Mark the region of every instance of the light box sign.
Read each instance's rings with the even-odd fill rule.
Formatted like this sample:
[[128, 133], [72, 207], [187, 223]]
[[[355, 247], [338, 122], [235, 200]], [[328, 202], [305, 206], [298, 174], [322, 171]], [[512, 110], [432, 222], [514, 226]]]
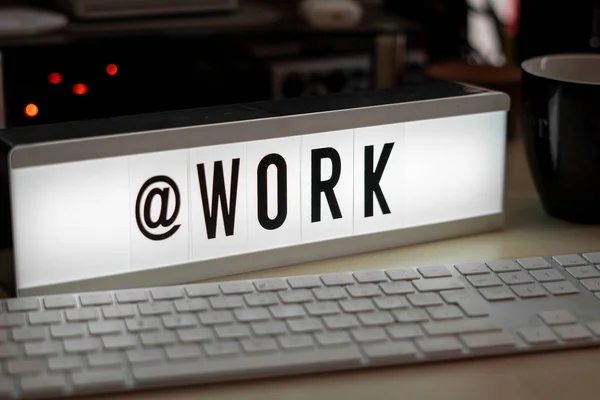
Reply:
[[[402, 115], [402, 107], [419, 102], [378, 105], [371, 110], [366, 121], [358, 122], [351, 114], [370, 107], [252, 119], [243, 121], [50, 142], [38, 147], [29, 145], [13, 150], [10, 172], [13, 234], [17, 289], [21, 295], [182, 283], [212, 277], [443, 238], [498, 228], [502, 222], [504, 173], [506, 97], [490, 91], [467, 94], [422, 102], [432, 115], [412, 120], [418, 113]], [[165, 150], [140, 151], [134, 144], [152, 142], [158, 135], [171, 135]], [[335, 127], [337, 119], [340, 129], [316, 129], [314, 118], [323, 118], [322, 127]], [[230, 135], [209, 135], [217, 126], [226, 127]], [[453, 112], [461, 101], [464, 107], [475, 112]], [[74, 150], [88, 148], [89, 158]], [[261, 128], [269, 132], [255, 135]], [[312, 119], [308, 125], [301, 119]]]

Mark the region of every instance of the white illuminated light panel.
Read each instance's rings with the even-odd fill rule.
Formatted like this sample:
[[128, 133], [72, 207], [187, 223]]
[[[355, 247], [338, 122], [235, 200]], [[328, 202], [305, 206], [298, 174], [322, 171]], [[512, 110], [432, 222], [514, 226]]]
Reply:
[[[20, 295], [27, 294], [178, 283], [240, 272], [499, 228], [502, 223], [506, 110], [500, 109], [486, 112], [314, 132], [260, 139], [99, 158], [10, 168], [16, 278]], [[237, 123], [243, 132], [245, 122]]]

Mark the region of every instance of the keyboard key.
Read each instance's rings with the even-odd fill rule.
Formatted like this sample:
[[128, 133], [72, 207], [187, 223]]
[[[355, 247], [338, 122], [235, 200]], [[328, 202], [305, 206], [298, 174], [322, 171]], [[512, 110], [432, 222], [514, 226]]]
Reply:
[[511, 272], [501, 273], [497, 275], [505, 284], [511, 285], [524, 284], [534, 282], [534, 279], [527, 272], [523, 271], [516, 272]]
[[434, 278], [451, 277], [452, 275], [448, 268], [444, 266], [428, 266], [422, 267], [417, 268], [418, 272], [425, 278]]
[[485, 302], [477, 300], [462, 300], [458, 302], [458, 305], [465, 314], [469, 317], [474, 317], [485, 316], [489, 315], [489, 305]]
[[95, 352], [99, 348], [100, 344], [97, 339], [93, 338], [86, 338], [84, 339], [68, 339], [64, 341], [64, 345], [66, 353], [82, 353]]
[[62, 318], [60, 312], [56, 311], [43, 311], [41, 312], [33, 312], [29, 313], [29, 323], [32, 325], [44, 325], [57, 324], [61, 322]]
[[353, 275], [357, 282], [362, 283], [374, 283], [387, 282], [388, 280], [386, 274], [382, 271], [362, 271], [358, 272], [355, 272]]
[[114, 321], [104, 321], [94, 322], [88, 323], [88, 328], [91, 335], [105, 335], [118, 334], [123, 332], [125, 327], [124, 321], [119, 320]]
[[486, 300], [491, 301], [496, 301], [511, 300], [515, 298], [514, 294], [509, 288], [505, 287], [493, 287], [489, 288], [483, 288], [479, 290], [481, 294]]
[[242, 296], [238, 295], [229, 295], [231, 296], [226, 296], [212, 297], [208, 298], [213, 309], [218, 310], [234, 309], [235, 308], [243, 307], [244, 304]]
[[185, 298], [184, 297], [183, 289], [179, 287], [165, 287], [161, 288], [156, 288], [150, 289], [150, 294], [153, 300], [157, 301], [166, 300], [173, 300]]
[[[600, 336], [600, 321], [599, 321], [588, 322], [587, 326], [595, 335]], [[595, 252], [594, 254], [596, 254]]]
[[66, 376], [55, 374], [57, 375], [47, 375], [32, 377], [25, 377], [21, 379], [21, 386], [22, 394], [26, 396], [41, 396], [45, 397], [54, 396], [60, 396], [67, 384]]
[[187, 328], [198, 325], [198, 320], [195, 315], [187, 314], [182, 315], [166, 315], [162, 317], [162, 321], [164, 326], [168, 329]]
[[223, 341], [219, 342], [209, 343], [203, 345], [204, 350], [206, 354], [210, 357], [229, 357], [235, 355], [239, 353], [239, 347], [237, 343], [229, 341]]
[[334, 346], [339, 346], [347, 344], [352, 342], [350, 335], [344, 331], [338, 332], [324, 332], [316, 334], [315, 338], [320, 345], [329, 347]]
[[420, 279], [420, 276], [415, 270], [407, 268], [396, 268], [398, 269], [386, 270], [385, 273], [392, 281], [411, 280]]
[[410, 341], [399, 341], [399, 342], [380, 344], [369, 344], [362, 347], [368, 358], [373, 361], [386, 363], [390, 362], [391, 363], [399, 362], [405, 360], [412, 360], [416, 358], [418, 353], [416, 348]]
[[320, 288], [313, 289], [313, 293], [317, 300], [323, 301], [328, 300], [334, 300], [345, 299], [348, 297], [348, 293], [341, 287], [326, 287]]
[[246, 352], [251, 353], [272, 353], [277, 351], [278, 347], [276, 341], [272, 338], [255, 338], [253, 339], [246, 339], [241, 342], [242, 347]]
[[6, 307], [9, 312], [18, 312], [35, 311], [39, 310], [40, 306], [38, 299], [34, 298], [14, 298], [6, 300]]
[[119, 350], [131, 348], [137, 346], [137, 336], [129, 335], [120, 335], [118, 336], [106, 336], [102, 338], [103, 345], [105, 349], [110, 350]]
[[122, 358], [120, 353], [113, 352], [109, 353], [91, 354], [87, 356], [87, 361], [89, 366], [93, 368], [96, 367], [107, 367], [122, 366], [123, 362]]
[[571, 283], [567, 281], [563, 281], [561, 282], [554, 282], [544, 283], [543, 285], [551, 294], [556, 295], [563, 295], [574, 294], [579, 293], [579, 289], [578, 289]]
[[233, 312], [237, 320], [241, 322], [250, 322], [257, 321], [266, 320], [270, 319], [270, 314], [268, 309], [255, 307], [256, 308], [242, 309], [238, 309]]
[[600, 264], [600, 252], [597, 252], [593, 253], [585, 253], [584, 252], [583, 257], [591, 263], [598, 264]]
[[461, 339], [470, 349], [475, 351], [479, 350], [496, 349], [515, 348], [516, 343], [512, 336], [505, 332], [491, 332], [487, 333], [478, 333], [461, 335]]
[[162, 349], [145, 349], [143, 350], [131, 350], [126, 353], [128, 361], [133, 364], [151, 364], [158, 363], [162, 361]]
[[126, 375], [122, 370], [102, 369], [101, 370], [74, 372], [72, 376], [72, 380], [75, 390], [89, 390], [91, 391], [100, 389], [104, 390], [119, 389], [124, 388]]
[[474, 318], [472, 319], [468, 319], [452, 320], [427, 322], [422, 325], [423, 329], [430, 335], [435, 336], [482, 332], [501, 330], [500, 326], [492, 320], [488, 318]]
[[320, 320], [321, 319], [315, 318], [308, 318], [306, 319], [297, 319], [289, 320], [288, 323], [291, 331], [295, 333], [306, 333], [319, 331], [323, 330], [323, 325]]
[[409, 307], [408, 301], [402, 296], [387, 296], [385, 297], [378, 297], [373, 299], [373, 300], [377, 307], [381, 310], [388, 310], [405, 308]]
[[374, 309], [373, 301], [367, 298], [363, 299], [357, 299], [341, 301], [340, 305], [343, 311], [349, 313], [355, 313], [359, 312], [370, 311]]
[[427, 307], [427, 310], [432, 318], [435, 320], [444, 320], [462, 318], [464, 315], [458, 307], [454, 305], [449, 305], [447, 306], [439, 306]]
[[509, 272], [520, 271], [521, 269], [515, 261], [511, 260], [493, 260], [495, 261], [490, 261], [486, 263], [490, 268], [494, 272], [498, 273], [505, 272]]
[[357, 315], [362, 325], [367, 326], [375, 326], [391, 324], [395, 322], [395, 320], [392, 315], [388, 312], [367, 312], [365, 313], [360, 313]]
[[135, 303], [144, 302], [148, 301], [148, 296], [145, 290], [141, 290], [137, 291], [119, 291], [114, 294], [118, 303], [122, 304]]
[[168, 331], [162, 331], [157, 332], [149, 332], [141, 333], [140, 336], [141, 341], [144, 346], [160, 346], [169, 345], [175, 343], [177, 339], [175, 333]]
[[540, 284], [527, 284], [523, 285], [516, 285], [511, 288], [519, 297], [524, 298], [531, 298], [547, 296], [548, 293], [546, 291]]
[[413, 306], [419, 307], [439, 305], [443, 305], [443, 301], [439, 295], [435, 293], [417, 293], [415, 294], [411, 294], [407, 296], [407, 298]]
[[284, 279], [278, 278], [272, 279], [265, 279], [254, 281], [254, 285], [257, 291], [262, 292], [269, 292], [273, 291], [286, 290], [290, 288], [287, 283]]
[[408, 281], [397, 281], [395, 282], [389, 282], [383, 283], [379, 285], [381, 289], [386, 295], [405, 294], [411, 293], [415, 292], [415, 287]]
[[468, 263], [458, 264], [454, 267], [463, 275], [472, 275], [487, 274], [491, 272], [485, 263], [477, 262], [479, 263]]
[[387, 334], [383, 328], [375, 327], [370, 327], [368, 328], [362, 328], [356, 329], [351, 332], [354, 339], [355, 340], [360, 343], [372, 342], [383, 341], [387, 340]]
[[563, 310], [550, 310], [548, 311], [544, 311], [539, 313], [540, 318], [548, 325], [555, 325], [568, 324], [577, 322], [576, 318], [567, 311]]
[[593, 278], [600, 277], [600, 270], [592, 266], [582, 266], [565, 268], [573, 277], [578, 279]]
[[46, 356], [58, 354], [60, 352], [61, 348], [60, 344], [56, 342], [35, 342], [31, 343], [25, 343], [25, 354], [30, 357]]
[[231, 359], [204, 361], [192, 363], [181, 363], [171, 366], [162, 365], [137, 367], [133, 369], [134, 379], [142, 384], [151, 383], [171, 382], [175, 380], [197, 381], [209, 381], [215, 376], [219, 376], [222, 371], [227, 371], [234, 376], [244, 375], [248, 371], [255, 371], [260, 374], [266, 375], [283, 370], [306, 371], [314, 372], [324, 369], [331, 369], [337, 366], [351, 367], [360, 366], [362, 361], [361, 355], [358, 350], [347, 346], [341, 348], [323, 349], [305, 353], [289, 352], [291, 353], [257, 355], [246, 358], [241, 358], [232, 364]]
[[107, 319], [111, 319], [126, 318], [135, 316], [136, 312], [134, 307], [130, 305], [119, 305], [115, 306], [108, 306], [102, 307], [102, 312], [103, 316]]
[[208, 309], [209, 305], [206, 299], [200, 298], [195, 298], [193, 299], [177, 300], [173, 303], [175, 308], [176, 312], [180, 313], [193, 312], [203, 311]]
[[207, 328], [184, 328], [182, 329], [178, 329], [177, 332], [179, 339], [184, 343], [191, 343], [208, 341], [213, 339], [213, 335], [211, 330]]
[[44, 298], [44, 305], [46, 309], [60, 309], [71, 308], [76, 307], [77, 303], [75, 297], [70, 295], [58, 295], [56, 296], [52, 296]]
[[345, 287], [352, 297], [358, 298], [365, 297], [371, 297], [378, 296], [382, 294], [378, 286], [374, 284], [364, 284], [360, 285], [356, 285], [350, 286]]
[[442, 338], [436, 338], [418, 339], [416, 342], [418, 346], [425, 354], [436, 355], [462, 354], [462, 346], [456, 338], [452, 337], [444, 337]]
[[541, 344], [552, 343], [557, 341], [557, 337], [552, 331], [551, 329], [545, 326], [539, 326], [535, 327], [529, 327], [520, 329], [518, 332], [523, 338], [527, 342], [534, 345]]
[[307, 315], [301, 305], [293, 304], [293, 305], [277, 306], [270, 306], [270, 310], [274, 318], [280, 319], [300, 317]]
[[79, 295], [79, 300], [81, 305], [85, 307], [90, 306], [99, 306], [110, 305], [114, 302], [111, 294], [107, 293], [90, 293], [84, 294]]
[[348, 273], [333, 273], [331, 274], [320, 275], [320, 278], [324, 285], [329, 286], [337, 286], [352, 285], [357, 283], [354, 278], [352, 274]]
[[159, 302], [139, 304], [138, 306], [139, 312], [141, 316], [155, 316], [169, 314], [173, 313], [173, 307], [170, 302], [164, 301], [166, 302]]
[[6, 343], [0, 345], [0, 360], [5, 359], [15, 358], [19, 356], [21, 352], [21, 345], [16, 343]]
[[474, 287], [479, 288], [493, 287], [502, 285], [502, 281], [495, 275], [476, 275], [474, 276], [468, 276], [467, 279]]
[[592, 292], [596, 292], [600, 291], [600, 278], [594, 278], [590, 279], [584, 279], [580, 281], [582, 285]]
[[310, 335], [296, 335], [292, 336], [285, 336], [278, 338], [279, 343], [284, 350], [296, 350], [309, 348], [314, 346], [314, 341]]
[[200, 320], [203, 325], [209, 325], [225, 324], [233, 322], [234, 318], [233, 314], [229, 311], [213, 311], [209, 312], [199, 313], [198, 316]]
[[404, 310], [396, 310], [391, 312], [397, 321], [402, 323], [421, 322], [429, 320], [429, 316], [424, 309], [408, 309]]
[[30, 328], [14, 328], [12, 331], [13, 340], [17, 342], [24, 342], [44, 340], [46, 338], [47, 332], [45, 328], [39, 327], [32, 327]]
[[57, 357], [53, 357], [48, 359], [48, 366], [51, 371], [69, 371], [81, 369], [83, 366], [83, 359], [79, 356], [61, 356]]
[[161, 320], [157, 317], [149, 317], [145, 318], [135, 318], [124, 320], [128, 331], [134, 333], [152, 331], [160, 329], [161, 325]]
[[244, 298], [246, 302], [249, 306], [265, 306], [274, 305], [279, 303], [277, 296], [273, 293], [254, 293], [250, 294], [244, 294]]
[[0, 328], [4, 328], [22, 326], [25, 322], [24, 315], [22, 314], [3, 314], [5, 315], [0, 314]]
[[421, 292], [437, 292], [445, 290], [460, 289], [464, 287], [462, 283], [456, 279], [450, 278], [441, 278], [435, 279], [425, 279], [414, 281], [414, 286]]
[[70, 322], [79, 322], [92, 321], [98, 319], [99, 315], [96, 309], [90, 308], [83, 308], [81, 309], [73, 309], [65, 311], [66, 320]]
[[221, 290], [223, 294], [228, 295], [232, 295], [250, 293], [254, 292], [253, 284], [249, 282], [228, 282], [219, 284]]
[[549, 268], [551, 268], [551, 266], [544, 258], [540, 257], [531, 257], [529, 258], [523, 258], [517, 259], [517, 261], [524, 269], [529, 270]]
[[294, 289], [309, 289], [321, 286], [320, 282], [318, 278], [314, 276], [297, 276], [295, 277], [291, 277], [287, 279], [289, 285]]
[[215, 296], [220, 294], [219, 287], [217, 284], [199, 284], [195, 285], [185, 286], [185, 291], [188, 297], [193, 298], [200, 297], [204, 297]]
[[304, 289], [300, 290], [282, 291], [278, 292], [281, 299], [283, 303], [291, 304], [292, 303], [297, 303], [310, 302], [314, 300], [312, 293], [309, 290]]
[[323, 318], [325, 325], [330, 329], [345, 329], [352, 328], [359, 325], [359, 323], [356, 317], [352, 315], [341, 315], [339, 316], [328, 316]]
[[396, 325], [386, 327], [387, 332], [393, 339], [397, 339], [401, 340], [418, 338], [424, 336], [424, 334], [419, 325], [415, 324], [402, 324]]
[[440, 293], [445, 302], [449, 304], [458, 304], [459, 301], [470, 299], [474, 297], [472, 294], [465, 290], [453, 290], [451, 291], [444, 291]]
[[553, 259], [562, 266], [564, 267], [571, 266], [586, 265], [587, 263], [582, 257], [576, 254], [570, 254], [568, 255], [562, 255], [554, 256]]
[[574, 341], [578, 340], [591, 339], [592, 337], [591, 333], [581, 324], [570, 324], [568, 325], [564, 325], [553, 327], [554, 331], [557, 333], [559, 337], [566, 341]]
[[50, 334], [52, 338], [59, 339], [65, 338], [80, 337], [84, 335], [87, 328], [87, 324], [65, 324], [63, 325], [55, 325], [50, 327]]
[[267, 322], [254, 323], [250, 326], [252, 326], [253, 333], [258, 336], [262, 336], [279, 335], [287, 333], [287, 327], [284, 321], [271, 321]]
[[565, 280], [564, 276], [558, 271], [553, 269], [547, 269], [545, 270], [537, 270], [531, 271], [531, 275], [540, 282], [544, 282], [561, 281]]
[[191, 360], [199, 358], [201, 355], [200, 347], [193, 345], [181, 345], [177, 345], [172, 347], [168, 347], [165, 349], [168, 360]]
[[215, 329], [216, 335], [221, 339], [237, 339], [247, 337], [251, 335], [249, 327], [244, 325], [226, 325], [222, 326], [217, 326]]
[[17, 375], [38, 374], [42, 372], [47, 367], [43, 360], [39, 359], [29, 359], [27, 360], [11, 360], [6, 362], [6, 369], [10, 375]]
[[306, 308], [309, 314], [313, 316], [318, 316], [336, 314], [341, 312], [341, 311], [337, 303], [331, 301], [329, 302], [323, 302], [309, 303], [305, 305]]

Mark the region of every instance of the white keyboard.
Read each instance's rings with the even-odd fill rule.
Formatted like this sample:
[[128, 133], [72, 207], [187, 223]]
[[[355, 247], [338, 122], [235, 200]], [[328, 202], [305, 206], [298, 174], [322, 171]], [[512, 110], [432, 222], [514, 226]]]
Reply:
[[221, 381], [468, 358], [487, 355], [503, 355], [600, 345], [600, 256], [599, 252], [463, 264], [241, 281], [4, 300], [0, 312], [0, 399], [33, 399], [207, 383]]

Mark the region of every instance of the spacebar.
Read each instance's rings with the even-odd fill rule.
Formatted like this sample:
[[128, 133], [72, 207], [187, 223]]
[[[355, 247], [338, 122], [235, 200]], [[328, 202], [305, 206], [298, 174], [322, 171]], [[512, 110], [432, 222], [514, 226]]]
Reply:
[[241, 358], [205, 359], [192, 363], [166, 363], [154, 366], [142, 366], [133, 368], [133, 375], [138, 384], [158, 384], [165, 381], [173, 383], [191, 381], [195, 383], [208, 382], [223, 379], [236, 379], [250, 376], [263, 375], [278, 375], [305, 372], [313, 372], [354, 367], [361, 365], [361, 355], [355, 347], [346, 347], [331, 349], [318, 349], [320, 351], [283, 353], [272, 355], [248, 356]]

